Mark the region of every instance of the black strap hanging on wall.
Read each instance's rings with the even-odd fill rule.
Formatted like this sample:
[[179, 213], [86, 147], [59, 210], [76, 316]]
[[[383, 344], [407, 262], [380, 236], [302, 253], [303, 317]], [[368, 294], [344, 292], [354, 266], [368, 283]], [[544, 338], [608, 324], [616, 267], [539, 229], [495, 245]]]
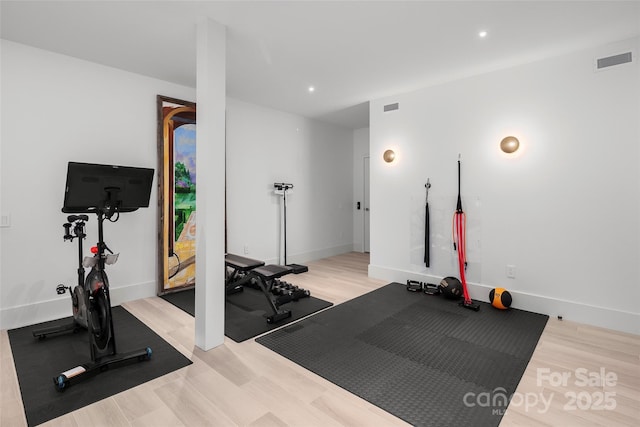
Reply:
[[426, 267], [430, 267], [430, 241], [429, 234], [430, 236], [429, 216], [429, 212], [428, 195], [429, 189], [431, 186], [429, 179], [427, 179], [427, 183], [425, 184], [426, 192], [425, 217], [425, 243], [424, 256], [424, 260]]

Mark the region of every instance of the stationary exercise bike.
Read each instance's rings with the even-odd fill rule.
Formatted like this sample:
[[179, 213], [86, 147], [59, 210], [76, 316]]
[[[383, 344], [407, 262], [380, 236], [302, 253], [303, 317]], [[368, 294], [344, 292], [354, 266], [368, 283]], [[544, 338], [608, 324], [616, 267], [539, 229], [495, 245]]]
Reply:
[[[98, 243], [91, 250], [93, 257], [83, 257], [83, 239], [86, 238], [85, 223], [89, 219], [88, 215], [69, 215], [64, 226], [64, 241], [78, 239], [78, 284], [73, 288], [61, 285], [56, 288], [57, 294], [63, 294], [68, 290], [71, 294], [73, 320], [71, 324], [32, 331], [33, 335], [41, 340], [51, 335], [77, 331], [83, 328], [88, 330], [91, 361], [63, 372], [52, 379], [57, 391], [64, 391], [71, 383], [98, 373], [108, 370], [110, 366], [136, 359], [140, 361], [151, 359], [152, 349], [148, 347], [125, 353], [117, 354], [109, 290], [109, 282], [104, 266], [114, 264], [118, 258], [118, 254], [114, 254], [104, 242], [103, 223], [105, 218], [114, 223], [119, 217], [120, 212], [130, 212], [138, 208], [122, 206], [122, 192], [127, 185], [115, 186], [101, 185], [99, 195], [104, 198], [98, 203], [88, 203], [86, 192], [96, 190], [78, 182], [131, 182], [141, 183], [139, 177], [129, 178], [123, 181], [114, 178], [132, 168], [70, 163], [67, 181], [67, 191], [63, 212], [87, 212], [96, 213], [98, 220]], [[69, 196], [69, 190], [82, 192], [81, 197]], [[83, 208], [72, 202], [83, 199]], [[90, 272], [85, 276], [85, 268], [91, 268]], [[150, 188], [153, 170], [148, 183]], [[87, 175], [93, 179], [87, 181]], [[113, 173], [109, 168], [115, 168]]]

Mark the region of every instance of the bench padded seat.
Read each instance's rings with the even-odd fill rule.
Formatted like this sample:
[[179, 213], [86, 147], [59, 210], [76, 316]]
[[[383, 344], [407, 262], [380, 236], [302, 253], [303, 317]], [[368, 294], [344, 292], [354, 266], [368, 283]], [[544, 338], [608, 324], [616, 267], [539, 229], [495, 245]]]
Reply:
[[228, 267], [232, 267], [239, 271], [248, 271], [266, 264], [262, 261], [253, 259], [233, 254], [225, 254], [225, 263]]
[[251, 272], [260, 276], [265, 280], [268, 281], [281, 277], [292, 272], [292, 269], [286, 266], [271, 264], [253, 269]]

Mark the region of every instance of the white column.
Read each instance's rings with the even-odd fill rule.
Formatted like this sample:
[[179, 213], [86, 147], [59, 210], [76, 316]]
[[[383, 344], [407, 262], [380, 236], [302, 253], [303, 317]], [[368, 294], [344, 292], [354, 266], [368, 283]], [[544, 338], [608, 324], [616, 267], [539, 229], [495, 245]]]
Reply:
[[225, 303], [224, 280], [224, 209], [225, 187], [225, 120], [226, 98], [226, 31], [225, 27], [207, 18], [202, 18], [197, 25], [197, 87], [196, 178], [196, 209], [197, 215], [196, 238], [195, 334], [195, 345], [206, 351], [224, 343], [224, 313]]

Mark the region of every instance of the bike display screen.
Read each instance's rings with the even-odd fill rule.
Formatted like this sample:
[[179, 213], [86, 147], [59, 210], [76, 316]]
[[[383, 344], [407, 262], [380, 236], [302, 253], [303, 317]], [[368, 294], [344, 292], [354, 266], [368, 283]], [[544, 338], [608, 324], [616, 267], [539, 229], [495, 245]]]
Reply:
[[109, 210], [119, 212], [131, 212], [143, 207], [148, 207], [149, 203], [153, 179], [154, 169], [125, 166], [69, 162], [66, 181], [64, 200], [62, 211], [66, 213], [73, 213], [94, 212], [100, 210]]

